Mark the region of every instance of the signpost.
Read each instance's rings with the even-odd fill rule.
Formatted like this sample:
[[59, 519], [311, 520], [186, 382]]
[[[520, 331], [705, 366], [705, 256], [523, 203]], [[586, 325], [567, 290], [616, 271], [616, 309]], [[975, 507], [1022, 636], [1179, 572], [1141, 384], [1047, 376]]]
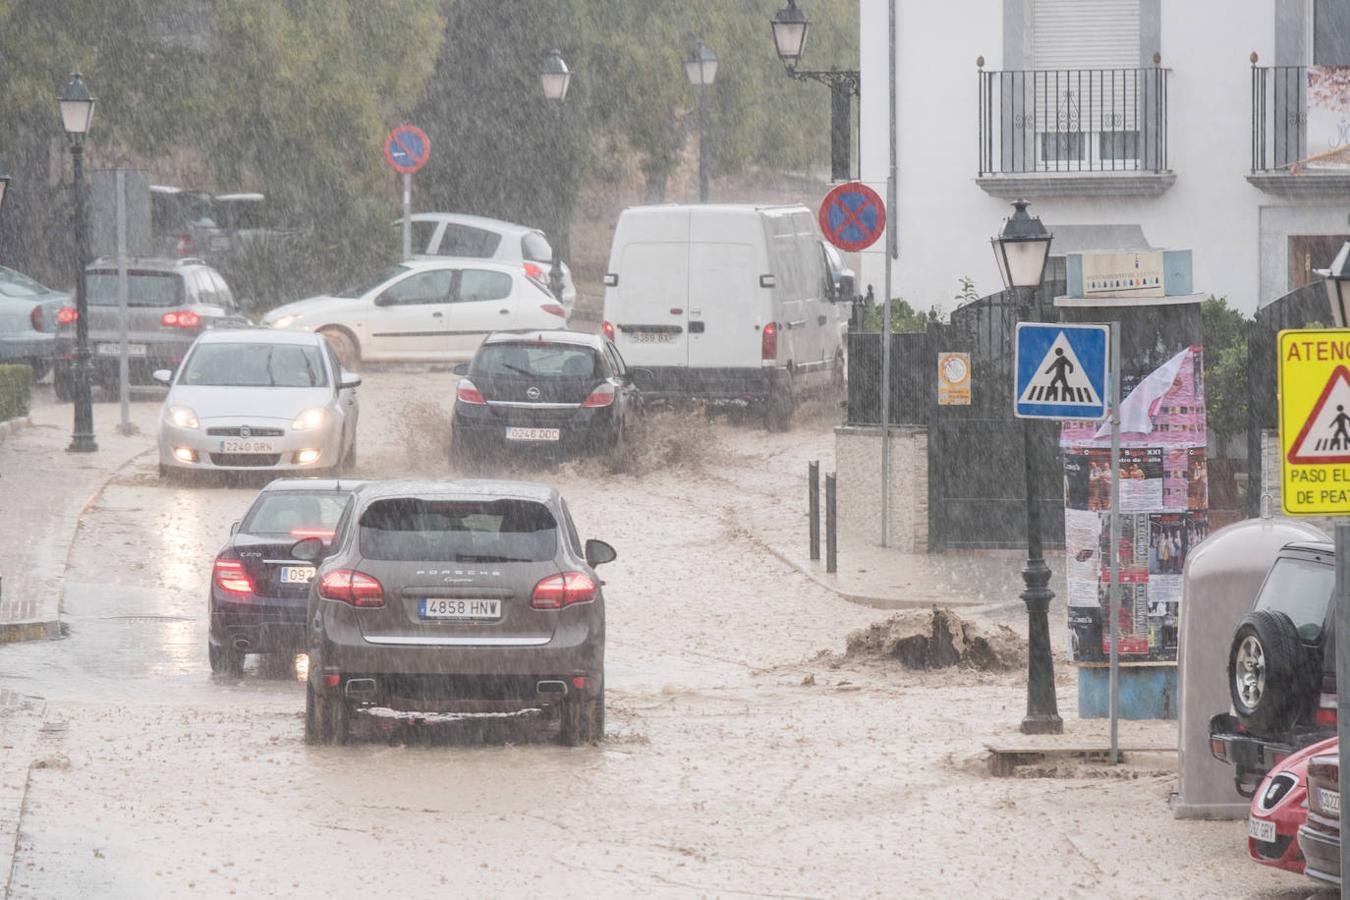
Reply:
[[387, 163], [402, 176], [402, 241], [403, 259], [411, 258], [411, 176], [422, 168], [430, 157], [430, 142], [427, 136], [419, 127], [405, 124], [392, 129], [385, 139], [384, 152]]
[[92, 178], [91, 193], [93, 212], [91, 224], [92, 249], [96, 257], [115, 257], [117, 270], [117, 296], [120, 322], [118, 362], [121, 415], [119, 432], [124, 435], [135, 433], [129, 413], [128, 280], [128, 265], [131, 258], [153, 255], [150, 222], [151, 215], [148, 176], [144, 170], [116, 168], [95, 171]]

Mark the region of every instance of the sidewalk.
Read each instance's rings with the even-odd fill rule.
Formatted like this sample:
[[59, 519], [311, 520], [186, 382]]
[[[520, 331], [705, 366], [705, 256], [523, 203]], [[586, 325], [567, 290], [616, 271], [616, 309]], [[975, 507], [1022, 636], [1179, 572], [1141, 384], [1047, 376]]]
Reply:
[[0, 530], [0, 642], [57, 637], [59, 633], [59, 616], [67, 557], [83, 512], [94, 502], [108, 480], [135, 458], [153, 448], [151, 425], [160, 404], [142, 401], [131, 404], [132, 420], [143, 432], [126, 438], [116, 433], [121, 411], [117, 403], [95, 402], [93, 409], [99, 452], [84, 454], [67, 454], [73, 417], [72, 405], [55, 403], [50, 385], [35, 386], [29, 426], [0, 429]]

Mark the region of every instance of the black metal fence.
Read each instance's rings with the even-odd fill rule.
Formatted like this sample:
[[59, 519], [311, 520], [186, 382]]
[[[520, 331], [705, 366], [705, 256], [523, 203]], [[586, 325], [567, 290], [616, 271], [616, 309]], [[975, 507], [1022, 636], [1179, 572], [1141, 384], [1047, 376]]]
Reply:
[[1252, 66], [1251, 102], [1252, 106], [1251, 169], [1256, 172], [1282, 169], [1306, 157], [1306, 66], [1278, 66], [1264, 67]]
[[1069, 172], [1128, 171], [1167, 171], [1167, 84], [1170, 70], [1158, 66], [1143, 68], [979, 71], [979, 175]]

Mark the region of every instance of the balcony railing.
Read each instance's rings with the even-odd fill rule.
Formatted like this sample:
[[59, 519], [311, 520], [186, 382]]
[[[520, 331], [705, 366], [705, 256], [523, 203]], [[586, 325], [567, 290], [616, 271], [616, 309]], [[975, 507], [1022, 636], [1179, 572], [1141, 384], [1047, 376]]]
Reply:
[[1167, 171], [1167, 83], [1169, 70], [1156, 66], [1145, 68], [979, 71], [979, 177], [1024, 174], [1137, 172], [1160, 173]]
[[1252, 70], [1252, 173], [1284, 169], [1291, 164], [1305, 159], [1307, 155], [1306, 66], [1279, 66], [1261, 67], [1253, 65]]

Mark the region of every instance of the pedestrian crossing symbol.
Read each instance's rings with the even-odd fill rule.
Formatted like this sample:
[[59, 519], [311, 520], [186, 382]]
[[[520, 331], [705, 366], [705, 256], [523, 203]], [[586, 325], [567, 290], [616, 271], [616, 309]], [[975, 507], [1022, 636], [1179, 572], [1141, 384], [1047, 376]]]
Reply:
[[1286, 513], [1294, 515], [1350, 515], [1350, 329], [1301, 329], [1279, 332], [1279, 406], [1282, 455], [1282, 505]]
[[1104, 325], [1084, 325], [1019, 323], [1017, 327], [1015, 415], [1025, 418], [1096, 420], [1104, 418], [1109, 327]]

